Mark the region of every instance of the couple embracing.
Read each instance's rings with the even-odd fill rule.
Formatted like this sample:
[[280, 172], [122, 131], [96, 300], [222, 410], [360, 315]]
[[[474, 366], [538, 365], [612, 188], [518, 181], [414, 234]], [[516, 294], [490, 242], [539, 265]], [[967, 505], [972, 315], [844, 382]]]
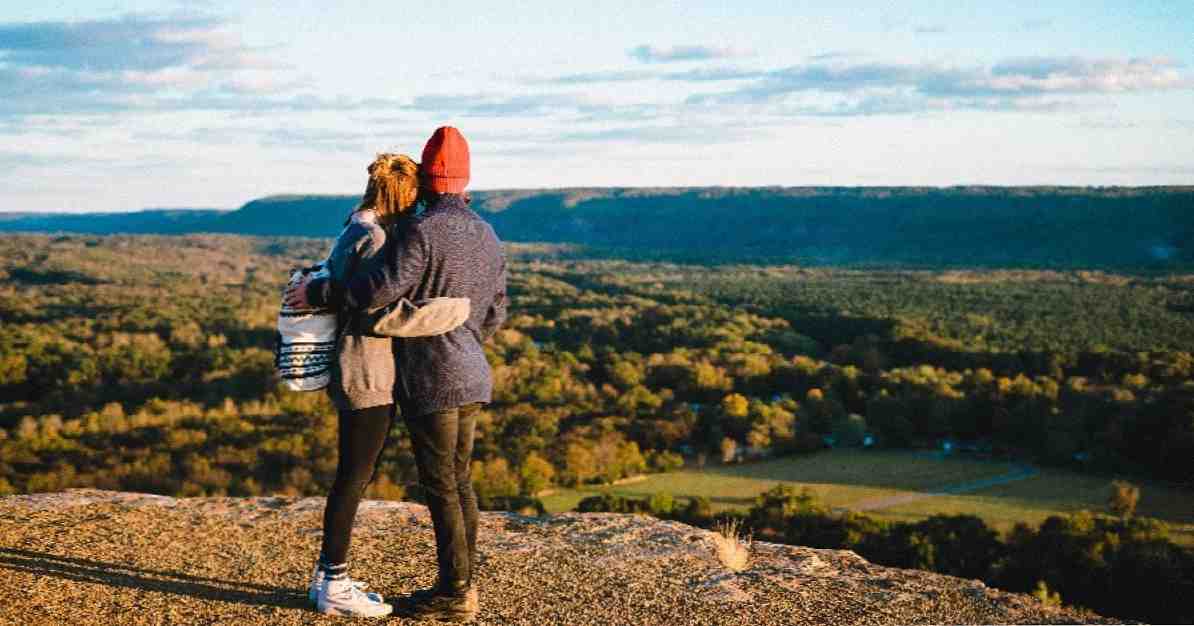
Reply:
[[[412, 614], [418, 618], [462, 621], [473, 618], [479, 607], [474, 581], [478, 509], [469, 474], [476, 412], [491, 399], [492, 377], [482, 346], [506, 318], [506, 270], [501, 245], [492, 228], [469, 208], [465, 190], [471, 173], [468, 144], [457, 128], [441, 127], [428, 139], [419, 165], [405, 155], [381, 154], [369, 167], [369, 180], [364, 197], [336, 241], [323, 270], [290, 282], [283, 305], [299, 312], [321, 309], [333, 311], [337, 321], [328, 392], [339, 411], [338, 466], [325, 511], [321, 551], [308, 593], [320, 612], [354, 616], [385, 616], [393, 610], [380, 595], [362, 590], [366, 586], [348, 576], [348, 554], [353, 520], [399, 408], [412, 442], [419, 478], [434, 525], [438, 568], [436, 585], [411, 595]], [[375, 333], [378, 313], [406, 305], [437, 301], [462, 302], [467, 306], [447, 332], [393, 338]]]

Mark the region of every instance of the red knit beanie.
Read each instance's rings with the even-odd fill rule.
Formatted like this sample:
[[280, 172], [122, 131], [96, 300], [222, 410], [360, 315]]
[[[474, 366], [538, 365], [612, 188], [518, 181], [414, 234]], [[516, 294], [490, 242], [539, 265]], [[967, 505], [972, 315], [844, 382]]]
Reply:
[[470, 180], [470, 158], [468, 144], [463, 135], [454, 127], [446, 126], [437, 129], [427, 142], [423, 150], [420, 167], [425, 187], [437, 193], [462, 193]]

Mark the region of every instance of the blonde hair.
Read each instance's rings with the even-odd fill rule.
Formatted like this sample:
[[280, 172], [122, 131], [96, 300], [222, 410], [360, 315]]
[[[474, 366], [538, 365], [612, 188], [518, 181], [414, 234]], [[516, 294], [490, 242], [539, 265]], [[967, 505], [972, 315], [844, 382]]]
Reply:
[[380, 221], [391, 222], [415, 204], [419, 187], [418, 164], [406, 154], [380, 153], [367, 168], [369, 175], [367, 186], [358, 210], [372, 209], [376, 212]]

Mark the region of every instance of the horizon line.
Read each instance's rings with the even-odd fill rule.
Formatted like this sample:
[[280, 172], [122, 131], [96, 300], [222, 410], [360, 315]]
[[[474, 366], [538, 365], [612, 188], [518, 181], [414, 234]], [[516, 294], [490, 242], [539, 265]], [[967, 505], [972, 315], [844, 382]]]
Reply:
[[[1186, 183], [1137, 185], [1057, 184], [963, 184], [929, 185], [673, 185], [653, 186], [592, 185], [588, 186], [482, 188], [468, 190], [468, 192], [486, 193], [557, 192], [608, 190], [700, 190], [708, 189], [741, 190], [840, 189], [859, 190], [905, 190], [914, 189], [937, 190], [962, 189], [991, 189], [1004, 190], [1013, 189], [1036, 190], [1048, 189], [1067, 190], [1144, 190], [1165, 189], [1194, 192], [1194, 182]], [[227, 208], [204, 206], [151, 206], [120, 210], [86, 209], [30, 210], [0, 208], [0, 215], [103, 215], [130, 214], [157, 211], [198, 211], [235, 212], [256, 201], [277, 198], [320, 197], [360, 197], [360, 193], [311, 192], [306, 193], [276, 192], [254, 197], [234, 207]]]

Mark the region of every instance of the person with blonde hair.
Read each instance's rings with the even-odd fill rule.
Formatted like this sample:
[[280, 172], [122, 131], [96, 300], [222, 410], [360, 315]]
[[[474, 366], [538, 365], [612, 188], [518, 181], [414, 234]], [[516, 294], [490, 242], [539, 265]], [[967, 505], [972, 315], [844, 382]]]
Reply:
[[[364, 585], [348, 577], [348, 556], [352, 527], [360, 501], [371, 480], [396, 415], [396, 373], [392, 338], [370, 335], [368, 312], [341, 307], [337, 311], [337, 343], [327, 392], [339, 411], [337, 471], [324, 510], [321, 552], [309, 586], [308, 597], [321, 613], [348, 616], [385, 616], [393, 610], [379, 594], [363, 592]], [[388, 235], [416, 203], [419, 185], [418, 164], [404, 154], [380, 153], [368, 167], [369, 179], [362, 200], [349, 217], [325, 264], [327, 276], [343, 284], [381, 253]]]

